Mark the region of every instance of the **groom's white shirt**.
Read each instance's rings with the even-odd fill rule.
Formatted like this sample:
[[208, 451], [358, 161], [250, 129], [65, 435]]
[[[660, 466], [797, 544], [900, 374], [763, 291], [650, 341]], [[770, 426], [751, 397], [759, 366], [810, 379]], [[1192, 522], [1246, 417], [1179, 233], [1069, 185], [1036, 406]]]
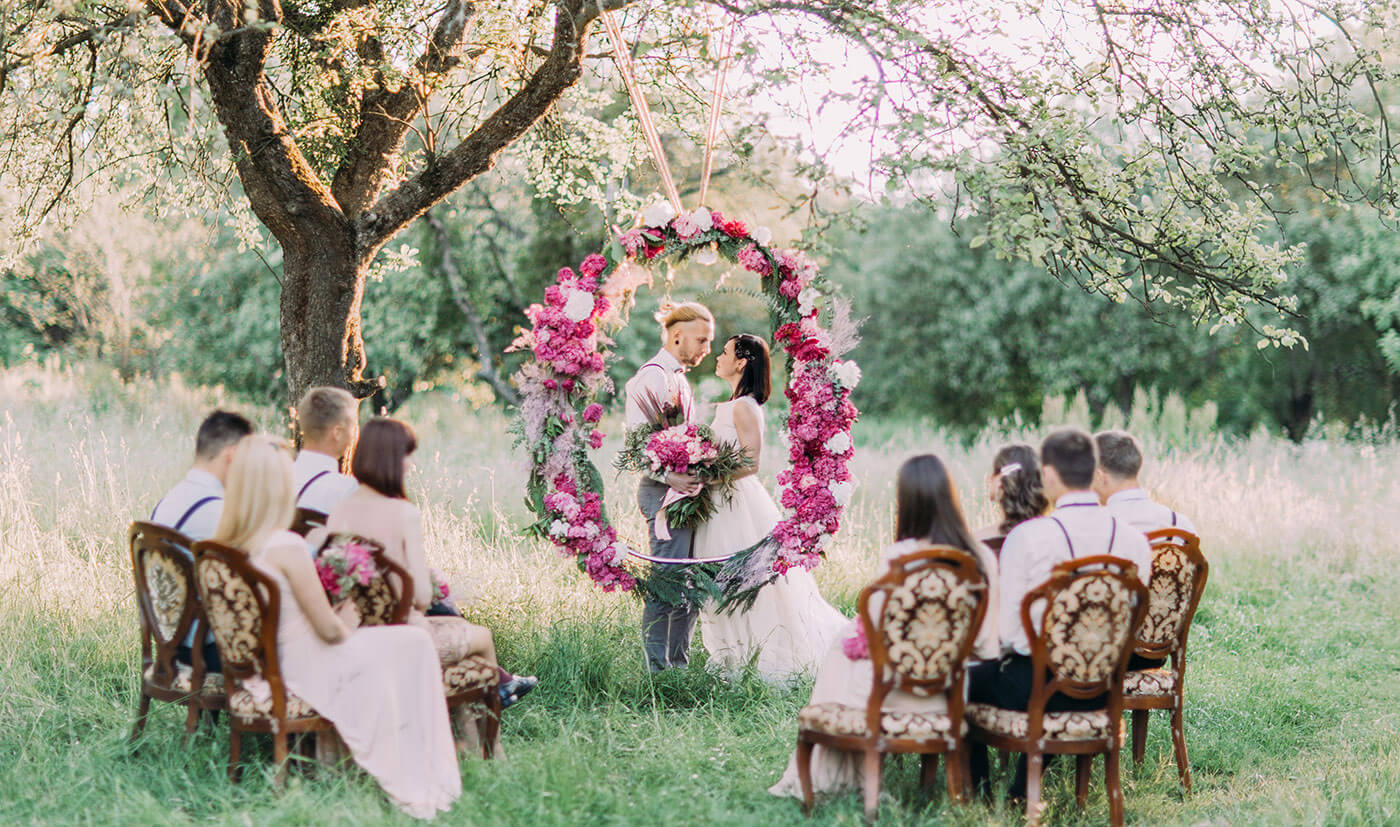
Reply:
[[685, 413], [685, 421], [691, 421], [693, 414], [693, 396], [684, 372], [685, 368], [670, 352], [663, 348], [645, 364], [625, 385], [625, 421], [628, 428], [646, 424], [648, 420], [639, 403], [649, 391], [652, 396], [663, 404], [671, 400], [679, 399]]

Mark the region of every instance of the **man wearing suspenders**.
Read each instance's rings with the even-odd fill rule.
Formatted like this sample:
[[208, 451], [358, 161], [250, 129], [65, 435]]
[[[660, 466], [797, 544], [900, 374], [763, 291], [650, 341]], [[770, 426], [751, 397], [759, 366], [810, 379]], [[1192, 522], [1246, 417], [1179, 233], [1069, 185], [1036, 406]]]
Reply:
[[304, 444], [293, 462], [296, 507], [311, 509], [326, 514], [359, 485], [353, 477], [340, 473], [340, 462], [353, 445], [358, 433], [357, 400], [346, 390], [330, 387], [314, 387], [307, 390], [296, 407]]
[[[251, 423], [239, 414], [216, 410], [205, 419], [197, 432], [195, 460], [190, 470], [156, 505], [149, 518], [150, 522], [176, 530], [192, 541], [206, 540], [214, 537], [223, 509], [223, 485], [237, 442], [254, 431]], [[220, 671], [217, 652], [212, 644], [212, 636], [205, 640], [205, 662], [210, 671]], [[177, 660], [191, 664], [192, 631], [190, 636], [177, 649]]]
[[1138, 480], [1143, 461], [1140, 445], [1132, 435], [1122, 430], [1100, 432], [1095, 437], [1099, 460], [1093, 488], [1107, 509], [1116, 517], [1131, 524], [1144, 533], [1171, 527], [1178, 528], [1194, 534], [1198, 533], [1189, 518], [1151, 499]]
[[[642, 402], [648, 398], [663, 404], [679, 404], [687, 423], [694, 421], [694, 401], [685, 371], [697, 365], [708, 355], [714, 335], [714, 319], [708, 309], [697, 303], [684, 303], [666, 309], [657, 317], [662, 326], [663, 349], [637, 370], [625, 387], [627, 428], [648, 423]], [[698, 614], [698, 607], [666, 605], [649, 599], [645, 601], [642, 621], [644, 644], [649, 668], [653, 671], [688, 665], [688, 650]], [[638, 485], [638, 505], [646, 520], [651, 556], [686, 559], [692, 555], [693, 529], [671, 527], [669, 541], [656, 538], [654, 521], [669, 487], [687, 493], [701, 484], [694, 475], [669, 473], [662, 477], [643, 476]]]
[[[1022, 711], [1027, 709], [1033, 682], [1029, 641], [1021, 622], [1021, 605], [1027, 593], [1048, 579], [1055, 565], [1074, 558], [1109, 554], [1134, 562], [1144, 583], [1150, 575], [1151, 551], [1142, 532], [1104, 509], [1092, 489], [1097, 463], [1094, 439], [1080, 428], [1064, 428], [1051, 433], [1041, 445], [1041, 472], [1045, 494], [1055, 505], [1050, 515], [1021, 523], [1007, 535], [1000, 555], [998, 628], [1002, 643], [1002, 658], [974, 665], [968, 672], [968, 701]], [[1056, 693], [1047, 704], [1046, 711], [1065, 711], [1103, 708], [1103, 699], [1077, 699]], [[973, 743], [970, 754], [974, 781], [984, 791], [988, 776], [986, 747]], [[1021, 755], [1010, 791], [1011, 798], [1024, 798], [1026, 789], [1026, 757]], [[1044, 611], [1031, 613], [1036, 623]]]

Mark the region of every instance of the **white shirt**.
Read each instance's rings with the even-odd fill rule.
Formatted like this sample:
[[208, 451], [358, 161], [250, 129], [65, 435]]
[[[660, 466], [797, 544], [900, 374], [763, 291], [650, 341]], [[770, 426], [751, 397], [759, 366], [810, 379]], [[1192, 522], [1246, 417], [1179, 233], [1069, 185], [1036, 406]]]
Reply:
[[1151, 499], [1146, 491], [1140, 488], [1130, 488], [1115, 493], [1107, 499], [1105, 506], [1114, 516], [1131, 524], [1139, 530], [1147, 533], [1165, 528], [1178, 528], [1196, 534], [1198, 533], [1189, 518]]
[[[1099, 504], [1096, 495], [1090, 491], [1074, 491], [1061, 496], [1050, 516], [1028, 520], [1015, 527], [1006, 537], [1000, 557], [999, 627], [1003, 650], [1029, 655], [1030, 645], [1021, 621], [1021, 605], [1026, 594], [1048, 579], [1054, 566], [1069, 559], [1106, 554], [1124, 558], [1135, 564], [1144, 585], [1151, 574], [1151, 550], [1143, 533]], [[1032, 618], [1037, 625], [1044, 610], [1042, 606], [1032, 611]]]
[[359, 485], [355, 478], [339, 473], [339, 463], [335, 458], [318, 452], [302, 449], [293, 462], [294, 485], [297, 496], [296, 507], [307, 508], [328, 514], [334, 506], [351, 493]]
[[668, 351], [663, 349], [644, 364], [625, 385], [625, 423], [628, 429], [649, 422], [639, 402], [650, 394], [654, 399], [663, 404], [678, 402], [684, 410], [684, 422], [693, 422], [694, 410], [693, 395], [689, 384], [685, 377], [685, 367]]
[[178, 531], [193, 541], [207, 540], [213, 537], [222, 513], [224, 489], [217, 477], [206, 471], [193, 468], [157, 503], [150, 516], [149, 521]]

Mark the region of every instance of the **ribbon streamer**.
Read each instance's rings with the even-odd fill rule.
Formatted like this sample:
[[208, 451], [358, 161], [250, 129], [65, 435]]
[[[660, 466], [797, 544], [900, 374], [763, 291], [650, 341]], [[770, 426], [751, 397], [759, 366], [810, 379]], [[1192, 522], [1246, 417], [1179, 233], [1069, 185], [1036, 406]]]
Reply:
[[704, 206], [707, 202], [708, 189], [713, 165], [713, 150], [718, 138], [720, 114], [722, 107], [725, 83], [728, 69], [732, 54], [732, 42], [738, 18], [731, 16], [728, 25], [721, 37], [720, 47], [720, 55], [711, 102], [711, 108], [705, 143], [705, 148], [700, 187], [699, 205]]
[[613, 48], [615, 61], [631, 99], [646, 141], [653, 155], [665, 195], [678, 214], [682, 211], [681, 200], [645, 97], [636, 80], [634, 68], [629, 51], [625, 45], [620, 27], [609, 10], [604, 10], [601, 16]]

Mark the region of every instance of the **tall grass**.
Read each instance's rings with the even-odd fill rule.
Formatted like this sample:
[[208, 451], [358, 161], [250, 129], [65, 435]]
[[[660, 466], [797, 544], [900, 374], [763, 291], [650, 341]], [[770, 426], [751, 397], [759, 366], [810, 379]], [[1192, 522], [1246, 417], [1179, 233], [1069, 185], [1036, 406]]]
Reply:
[[[1394, 537], [1400, 528], [1400, 445], [1317, 441], [1295, 446], [1263, 435], [1229, 442], [1214, 435], [1211, 413], [1144, 397], [1131, 411], [1107, 416], [1140, 432], [1154, 458], [1145, 476], [1160, 498], [1196, 520], [1212, 565], [1210, 584], [1192, 632], [1186, 725], [1196, 785], [1189, 798], [1179, 794], [1164, 722], [1154, 718], [1146, 763], [1124, 772], [1128, 819], [1148, 823], [1400, 823], [1400, 600]], [[318, 769], [277, 792], [268, 784], [266, 747], [258, 748], [240, 786], [224, 781], [227, 728], [207, 727], [192, 739], [181, 738], [183, 716], [157, 703], [147, 733], [133, 746], [126, 741], [136, 702], [137, 626], [124, 533], [186, 469], [198, 420], [224, 395], [174, 382], [125, 384], [95, 368], [32, 367], [0, 373], [0, 823], [376, 823], [401, 820], [366, 777], [352, 770]], [[505, 716], [505, 762], [463, 762], [464, 797], [445, 821], [470, 824], [805, 823], [796, 805], [763, 792], [782, 770], [810, 684], [773, 688], [749, 676], [728, 683], [699, 668], [650, 677], [643, 667], [634, 599], [600, 592], [554, 551], [520, 537], [525, 469], [508, 445], [503, 417], [439, 396], [415, 399], [402, 414], [420, 431], [419, 471], [410, 484], [426, 515], [429, 555], [470, 597], [470, 615], [494, 628], [504, 664], [542, 677], [541, 689]], [[816, 575], [827, 597], [848, 611], [890, 532], [892, 474], [904, 456], [935, 451], [953, 467], [973, 523], [991, 522], [983, 480], [998, 445], [1040, 436], [1015, 420], [994, 424], [970, 440], [924, 423], [860, 422], [855, 470], [861, 483], [836, 546]], [[1016, 824], [1019, 815], [1003, 807], [952, 807], [941, 793], [920, 794], [913, 762], [894, 761], [888, 771], [881, 819], [890, 823]], [[1076, 811], [1064, 766], [1049, 778], [1050, 821], [1099, 824], [1108, 815], [1100, 785], [1083, 815]], [[605, 470], [611, 516], [626, 536], [642, 537], [632, 480]], [[814, 823], [857, 824], [860, 801], [844, 795], [819, 806]], [[1074, 400], [1051, 400], [1048, 419], [1096, 424]], [[785, 452], [774, 427], [762, 470], [770, 484]], [[250, 411], [269, 430], [281, 429], [280, 411]]]

